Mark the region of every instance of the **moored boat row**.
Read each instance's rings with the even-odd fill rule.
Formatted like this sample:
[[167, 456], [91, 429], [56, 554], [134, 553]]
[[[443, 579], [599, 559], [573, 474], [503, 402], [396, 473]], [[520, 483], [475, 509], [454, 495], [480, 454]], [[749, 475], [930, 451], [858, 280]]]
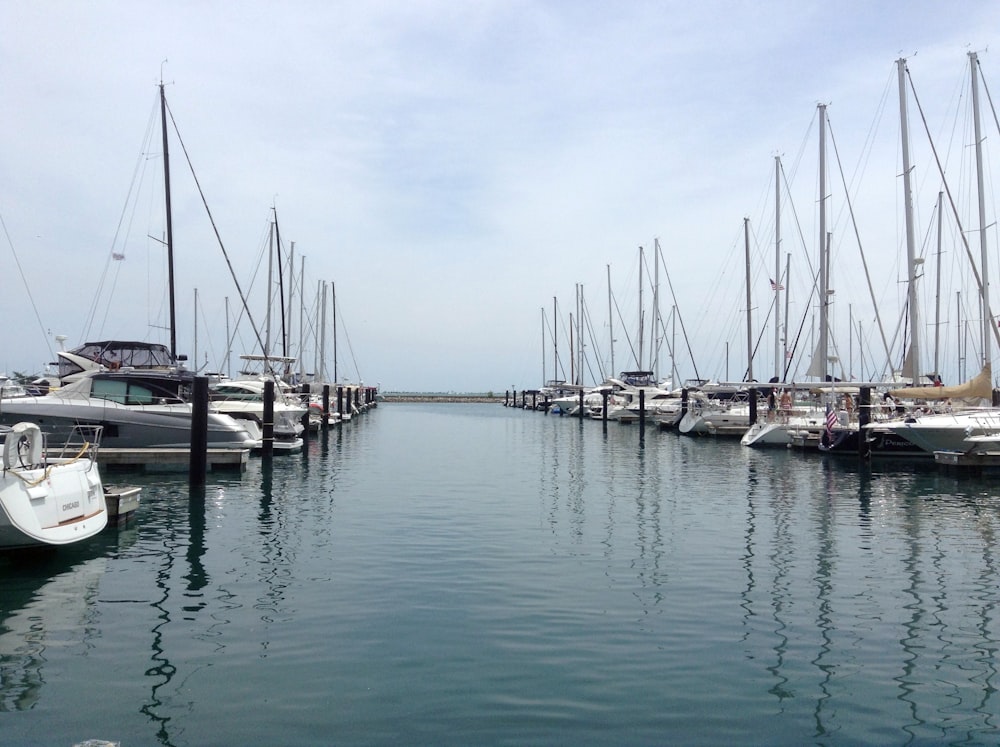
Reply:
[[[90, 538], [107, 526], [111, 509], [134, 510], [137, 489], [105, 490], [98, 466], [110, 454], [125, 454], [128, 458], [110, 461], [135, 467], [159, 463], [173, 465], [178, 454], [190, 455], [197, 416], [193, 395], [197, 377], [172, 358], [163, 346], [137, 342], [101, 341], [60, 354], [60, 373], [25, 389], [11, 390], [16, 396], [0, 396], [0, 440], [3, 452], [3, 469], [0, 480], [0, 549], [66, 544]], [[348, 385], [302, 385], [297, 390], [278, 379], [254, 378], [211, 382], [203, 419], [207, 450], [243, 455], [238, 463], [245, 466], [247, 453], [261, 453], [272, 428], [275, 453], [301, 452], [304, 432], [343, 424], [377, 403], [377, 388]]]
[[[596, 388], [601, 404], [572, 412], [577, 417], [626, 423], [638, 421], [687, 436], [737, 437], [745, 448], [777, 447], [810, 451], [831, 456], [918, 458], [953, 464], [966, 460], [979, 466], [993, 458], [1000, 464], [1000, 409], [992, 404], [996, 399], [989, 387], [988, 369], [972, 387], [893, 388], [892, 384], [845, 385], [839, 382], [805, 385], [753, 384], [734, 387], [700, 386], [671, 391], [658, 400], [653, 386], [652, 407], [645, 409], [645, 387], [641, 397], [622, 397], [622, 379], [610, 379], [605, 386]], [[505, 400], [507, 405], [555, 413], [560, 412], [543, 393], [529, 391]], [[669, 409], [676, 405], [679, 416]], [[962, 397], [944, 396], [955, 392]]]

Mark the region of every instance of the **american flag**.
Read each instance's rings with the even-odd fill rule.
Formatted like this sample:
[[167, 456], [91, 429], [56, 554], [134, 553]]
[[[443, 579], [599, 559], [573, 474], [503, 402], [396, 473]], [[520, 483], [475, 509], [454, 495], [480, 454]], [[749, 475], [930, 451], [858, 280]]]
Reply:
[[826, 418], [826, 429], [828, 433], [832, 431], [833, 426], [837, 423], [837, 415], [833, 408], [827, 405]]
[[770, 285], [772, 290], [784, 290], [784, 286], [775, 282], [773, 279], [770, 279]]

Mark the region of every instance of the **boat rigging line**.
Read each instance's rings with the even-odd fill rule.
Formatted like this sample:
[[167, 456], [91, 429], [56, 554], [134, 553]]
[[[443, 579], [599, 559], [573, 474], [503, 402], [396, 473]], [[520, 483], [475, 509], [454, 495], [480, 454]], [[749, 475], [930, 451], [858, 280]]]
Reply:
[[[978, 290], [982, 297], [983, 291], [983, 281], [976, 262], [974, 258], [960, 217], [938, 153], [929, 129], [929, 125], [917, 94], [908, 67], [905, 72], [910, 82], [910, 88], [933, 154], [935, 163], [938, 169], [947, 198], [957, 225], [959, 229], [958, 234], [961, 239]], [[996, 324], [989, 324], [995, 339], [1000, 347], [1000, 330]], [[992, 308], [986, 308], [983, 313], [993, 318]], [[978, 58], [974, 62], [979, 65]], [[1000, 129], [1000, 122], [997, 127]], [[992, 99], [990, 101], [992, 107]], [[983, 230], [982, 226], [979, 230]]]
[[270, 369], [269, 355], [263, 343], [259, 329], [252, 316], [247, 299], [243, 292], [227, 251], [222, 240], [216, 223], [212, 214], [188, 153], [173, 116], [164, 97], [163, 102], [165, 111], [169, 113], [170, 120], [198, 191], [199, 196], [205, 209], [214, 233], [240, 298], [245, 313], [250, 323], [258, 344], [264, 352], [265, 366]]
[[23, 268], [20, 261], [4, 220], [1, 212], [0, 214], [0, 225], [9, 246], [23, 284], [36, 319], [42, 332], [43, 337], [45, 338], [50, 358], [54, 358], [49, 337], [39, 315], [38, 310], [24, 274]]

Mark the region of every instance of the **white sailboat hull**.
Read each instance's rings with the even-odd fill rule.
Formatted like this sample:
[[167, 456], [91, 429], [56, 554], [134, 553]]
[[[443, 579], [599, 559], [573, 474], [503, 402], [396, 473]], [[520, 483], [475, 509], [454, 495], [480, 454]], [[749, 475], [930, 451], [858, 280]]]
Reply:
[[32, 469], [7, 469], [0, 476], [0, 548], [7, 549], [45, 545], [65, 545], [92, 537], [104, 529], [108, 520], [107, 506], [96, 460], [84, 457]]

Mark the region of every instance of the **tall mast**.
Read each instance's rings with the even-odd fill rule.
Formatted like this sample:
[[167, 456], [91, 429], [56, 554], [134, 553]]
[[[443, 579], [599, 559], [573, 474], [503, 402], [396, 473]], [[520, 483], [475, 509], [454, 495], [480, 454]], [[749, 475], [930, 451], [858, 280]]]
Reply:
[[780, 233], [780, 198], [781, 194], [780, 185], [781, 165], [780, 156], [775, 156], [775, 238], [774, 297], [775, 320], [774, 335], [774, 375], [780, 379], [783, 372], [781, 344], [781, 274], [780, 251], [781, 240]]
[[659, 320], [659, 257], [660, 251], [658, 238], [654, 238], [654, 273], [653, 296], [653, 310], [651, 316], [650, 347], [650, 364], [649, 369], [654, 372], [654, 377], [658, 369], [658, 347], [657, 345]]
[[300, 263], [299, 302], [299, 327], [298, 360], [299, 382], [305, 381], [304, 356], [304, 346], [305, 342], [304, 337], [305, 328], [304, 321], [305, 308], [304, 285], [305, 276], [304, 278], [305, 256], [303, 256]]
[[984, 368], [991, 365], [990, 338], [991, 330], [988, 263], [985, 203], [983, 185], [982, 146], [978, 84], [978, 55], [974, 52], [970, 52], [971, 80], [975, 138], [978, 193], [978, 207], [980, 223], [981, 264], [982, 292], [982, 364]]
[[820, 252], [820, 304], [819, 337], [817, 369], [820, 381], [826, 381], [828, 361], [828, 241], [826, 223], [826, 154], [825, 143], [826, 121], [826, 104], [819, 104], [819, 137], [820, 141], [819, 158], [819, 230]]
[[263, 355], [267, 358], [271, 355], [271, 308], [273, 281], [273, 267], [274, 245], [275, 221], [272, 220], [269, 233], [268, 264], [268, 273], [266, 291], [266, 298], [265, 335]]
[[287, 327], [285, 336], [286, 342], [286, 350], [285, 355], [289, 356], [292, 346], [293, 318], [293, 308], [295, 293], [295, 280], [294, 276], [295, 264], [295, 242], [291, 240], [288, 267], [288, 285], [287, 322]]
[[584, 305], [583, 294], [583, 285], [579, 283], [577, 285], [577, 358], [578, 362], [577, 369], [577, 384], [583, 385], [584, 376], [583, 372], [584, 356], [584, 342], [583, 329], [584, 325], [583, 316], [583, 309]]
[[326, 373], [325, 350], [326, 322], [326, 309], [327, 287], [325, 281], [320, 281], [321, 285], [320, 330], [319, 361], [318, 374], [320, 382], [327, 382]]
[[542, 362], [542, 381], [543, 385], [547, 382], [546, 373], [546, 328], [545, 309], [541, 306], [541, 333], [542, 337], [541, 340]]
[[901, 58], [897, 60], [898, 74], [901, 138], [903, 166], [904, 208], [907, 252], [908, 284], [907, 295], [911, 335], [908, 359], [910, 364], [908, 372], [916, 386], [920, 380], [923, 372], [921, 363], [919, 307], [917, 289], [917, 266], [911, 182], [911, 168], [908, 135], [908, 119], [905, 84], [905, 59]]
[[747, 348], [747, 381], [753, 381], [752, 319], [751, 294], [750, 261], [749, 222], [749, 218], [744, 217], [745, 253], [746, 291], [746, 326]]
[[335, 283], [331, 281], [332, 310], [333, 332], [333, 368], [334, 376], [333, 383], [339, 382], [339, 375], [337, 361], [338, 357], [337, 352], [337, 325], [336, 302]]
[[[315, 324], [313, 325], [314, 333], [313, 337], [314, 341], [314, 381], [323, 382], [321, 363], [322, 347], [323, 342], [318, 328]], [[322, 315], [323, 311], [325, 307], [320, 305], [323, 292], [324, 281], [318, 279], [317, 287], [315, 307], [317, 315]]]
[[613, 324], [612, 301], [611, 285], [610, 264], [607, 264], [608, 301], [610, 354], [610, 369], [609, 376], [616, 375], [614, 363], [614, 341]]
[[[786, 327], [782, 339], [782, 353], [784, 357], [781, 368], [782, 372], [781, 381], [786, 379], [790, 360], [788, 342], [787, 325], [787, 321], [790, 317], [789, 300], [789, 294], [785, 293], [785, 310], [784, 317], [786, 321]], [[790, 283], [790, 253], [786, 253], [784, 278]]]
[[283, 269], [281, 252], [280, 231], [275, 208], [274, 213], [275, 243], [278, 275], [278, 288], [281, 328], [281, 353], [282, 357], [288, 357], [286, 321], [284, 300], [285, 302], [283, 275]]
[[160, 93], [162, 145], [163, 154], [166, 224], [166, 234], [168, 269], [169, 320], [171, 357], [175, 360], [177, 355], [174, 272], [173, 249], [171, 196], [167, 120], [166, 115], [166, 104], [164, 86], [162, 80], [159, 85]]
[[676, 336], [677, 308], [675, 304], [672, 308], [671, 318], [672, 320], [671, 343], [670, 349], [671, 359], [671, 389], [676, 389], [678, 382], [676, 363]]
[[576, 357], [574, 345], [574, 322], [573, 313], [571, 312], [569, 316], [569, 347], [570, 369], [570, 383], [575, 384], [577, 380], [575, 366], [576, 368]]
[[643, 315], [643, 280], [644, 248], [640, 246], [638, 278], [639, 276], [639, 289], [638, 293], [639, 305], [638, 351], [637, 362], [637, 369], [643, 369], [643, 338], [644, 334]]
[[934, 355], [934, 370], [939, 382], [941, 379], [941, 372], [939, 356], [940, 332], [940, 304], [941, 282], [941, 262], [942, 240], [943, 228], [942, 224], [943, 214], [943, 192], [939, 191], [938, 204], [937, 245], [935, 311], [935, 332]]
[[558, 350], [558, 314], [557, 299], [554, 295], [553, 300], [553, 379], [560, 379], [559, 371]]

